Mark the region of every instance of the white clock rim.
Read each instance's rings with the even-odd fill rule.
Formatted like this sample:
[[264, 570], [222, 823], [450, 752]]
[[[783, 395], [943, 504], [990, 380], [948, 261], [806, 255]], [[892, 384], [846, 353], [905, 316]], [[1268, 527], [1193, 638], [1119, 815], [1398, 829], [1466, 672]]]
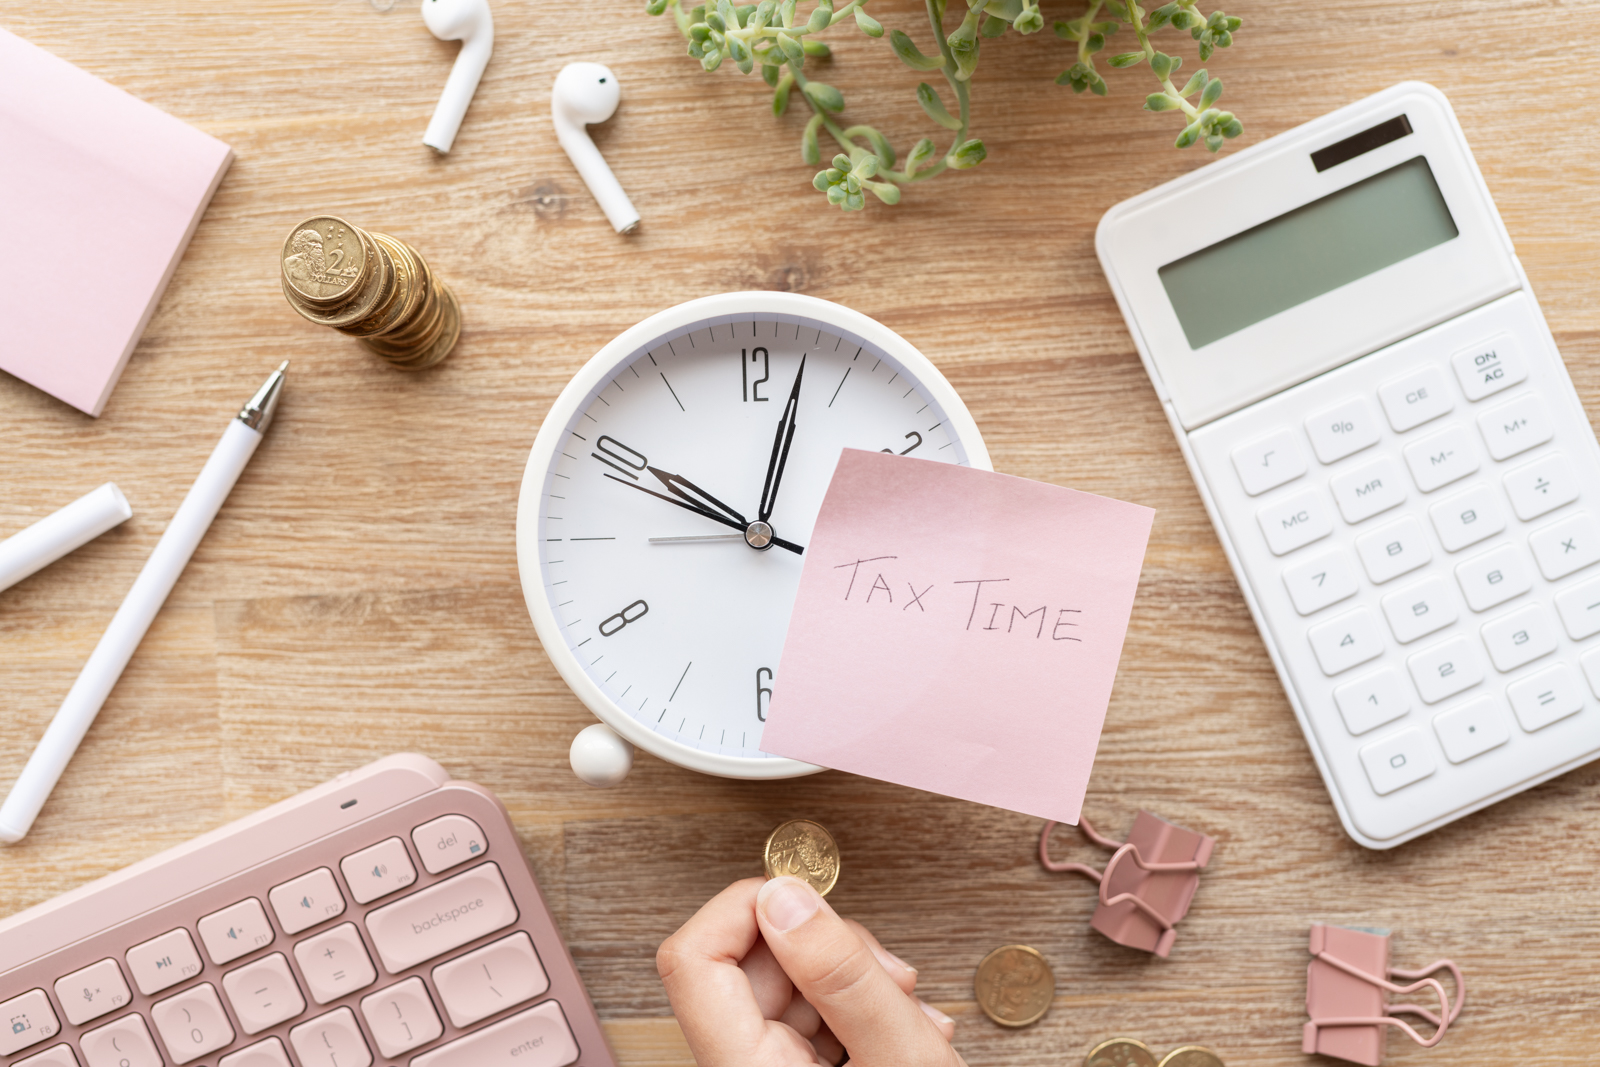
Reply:
[[586, 401], [623, 366], [635, 360], [664, 335], [714, 321], [762, 314], [801, 318], [884, 353], [899, 364], [943, 411], [950, 430], [960, 441], [971, 467], [992, 471], [992, 464], [980, 431], [962, 399], [939, 369], [904, 337], [871, 317], [835, 302], [803, 294], [769, 291], [747, 291], [699, 297], [659, 311], [619, 334], [583, 365], [558, 395], [542, 423], [531, 450], [520, 488], [516, 529], [517, 562], [524, 597], [542, 647], [564, 681], [598, 719], [634, 745], [676, 765], [715, 776], [748, 780], [774, 780], [814, 774], [827, 768], [780, 756], [761, 758], [732, 756], [698, 750], [647, 728], [609, 698], [583, 668], [568, 646], [541, 577], [537, 518], [549, 471], [560, 441]]

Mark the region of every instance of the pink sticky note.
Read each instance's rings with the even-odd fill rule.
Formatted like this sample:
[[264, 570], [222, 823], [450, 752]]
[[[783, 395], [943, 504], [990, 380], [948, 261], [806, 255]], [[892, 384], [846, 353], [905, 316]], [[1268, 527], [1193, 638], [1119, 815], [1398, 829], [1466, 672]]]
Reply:
[[1025, 479], [943, 463], [855, 450], [844, 450], [812, 532], [763, 736], [763, 748], [771, 753], [1058, 821], [1077, 822], [1113, 683], [1154, 513], [1149, 508]]
[[101, 412], [233, 155], [227, 145], [14, 35], [0, 29], [0, 204], [4, 204], [7, 254], [0, 258], [0, 368], [93, 416]]

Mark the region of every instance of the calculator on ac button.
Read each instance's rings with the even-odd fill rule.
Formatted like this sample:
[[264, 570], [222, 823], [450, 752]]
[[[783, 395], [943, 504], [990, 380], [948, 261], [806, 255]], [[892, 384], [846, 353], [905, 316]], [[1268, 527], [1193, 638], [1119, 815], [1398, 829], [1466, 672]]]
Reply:
[[1600, 756], [1600, 448], [1448, 99], [1430, 85], [1404, 83], [1115, 206], [1096, 233], [1101, 261], [1347, 833], [1367, 847], [1387, 849]]

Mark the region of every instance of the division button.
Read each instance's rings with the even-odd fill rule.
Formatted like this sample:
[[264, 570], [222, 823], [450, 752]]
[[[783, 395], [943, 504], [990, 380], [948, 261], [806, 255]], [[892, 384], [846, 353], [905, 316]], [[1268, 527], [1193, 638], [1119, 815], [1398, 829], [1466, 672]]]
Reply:
[[578, 1059], [579, 1050], [558, 1003], [554, 1001], [546, 1002], [413, 1059], [409, 1067], [565, 1067]]
[[271, 943], [275, 935], [259, 900], [249, 898], [202, 918], [197, 923], [201, 939], [213, 963], [221, 965], [245, 955]]
[[106, 959], [56, 980], [55, 987], [57, 997], [70, 1023], [80, 1025], [131, 1003], [131, 993], [115, 960]]
[[1553, 452], [1507, 473], [1503, 481], [1514, 511], [1519, 519], [1527, 521], [1548, 513], [1576, 500], [1579, 495], [1579, 480], [1567, 458], [1559, 452]]
[[1379, 388], [1378, 393], [1391, 425], [1396, 433], [1403, 433], [1453, 410], [1453, 401], [1447, 380], [1437, 366], [1430, 366], [1384, 384]]
[[223, 988], [244, 1032], [248, 1035], [256, 1034], [303, 1012], [306, 1006], [284, 955], [278, 951], [224, 975], [222, 979]]
[[1258, 520], [1271, 552], [1281, 556], [1329, 535], [1333, 528], [1333, 517], [1320, 492], [1308, 489], [1262, 507], [1258, 513]]
[[203, 964], [187, 930], [180, 928], [130, 948], [125, 956], [135, 984], [143, 995], [151, 995], [200, 973]]
[[1409, 727], [1359, 749], [1359, 756], [1375, 794], [1385, 795], [1432, 775], [1436, 768], [1426, 736], [1417, 727]]
[[549, 981], [528, 934], [521, 931], [436, 967], [433, 972], [434, 983], [453, 1025], [462, 1028], [544, 993], [549, 988]]
[[1580, 683], [1571, 667], [1563, 663], [1559, 663], [1510, 685], [1507, 690], [1513, 711], [1522, 729], [1532, 733], [1582, 710], [1584, 699]]
[[1524, 381], [1527, 373], [1518, 343], [1510, 334], [1500, 334], [1475, 346], [1456, 352], [1451, 361], [1463, 391], [1469, 400], [1476, 401]]
[[60, 1032], [60, 1023], [49, 1003], [48, 997], [42, 989], [35, 989], [0, 1003], [0, 1055], [9, 1055], [54, 1036]]
[[269, 900], [286, 934], [294, 934], [341, 914], [345, 909], [345, 903], [331, 871], [324, 866], [273, 888], [269, 894]]
[[432, 875], [485, 854], [487, 850], [487, 840], [478, 824], [465, 816], [447, 815], [417, 827], [412, 831], [412, 839], [425, 869]]
[[1433, 726], [1447, 758], [1451, 763], [1459, 764], [1506, 743], [1511, 735], [1494, 698], [1483, 696], [1438, 714], [1433, 718]]
[[416, 881], [417, 874], [401, 838], [393, 837], [346, 857], [339, 864], [356, 903], [365, 904], [410, 885]]

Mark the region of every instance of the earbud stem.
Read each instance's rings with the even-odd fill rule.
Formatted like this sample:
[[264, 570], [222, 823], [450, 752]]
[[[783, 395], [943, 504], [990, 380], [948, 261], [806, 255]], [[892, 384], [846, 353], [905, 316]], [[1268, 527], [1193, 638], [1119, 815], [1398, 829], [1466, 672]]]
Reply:
[[464, 41], [441, 96], [423, 138], [423, 143], [441, 153], [449, 152], [493, 51], [493, 26], [485, 28], [473, 37]]
[[628, 233], [638, 226], [640, 215], [585, 130], [572, 128], [570, 124], [558, 118], [555, 124], [559, 142], [598, 202], [610, 223], [618, 233]]

